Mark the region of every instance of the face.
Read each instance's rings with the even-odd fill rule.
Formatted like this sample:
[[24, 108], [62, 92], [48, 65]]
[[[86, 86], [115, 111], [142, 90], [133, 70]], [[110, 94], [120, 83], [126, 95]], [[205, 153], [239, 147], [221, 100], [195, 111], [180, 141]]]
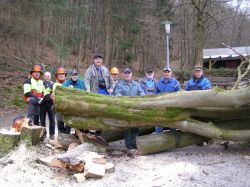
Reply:
[[171, 78], [172, 74], [172, 72], [170, 71], [164, 71], [163, 74], [164, 78], [168, 79]]
[[112, 77], [114, 81], [118, 80], [119, 78], [119, 74], [111, 74]]
[[49, 81], [51, 80], [51, 73], [49, 72], [45, 72], [44, 75], [44, 80], [48, 82]]
[[78, 74], [73, 74], [71, 77], [71, 78], [73, 81], [77, 81], [78, 77]]
[[66, 78], [65, 74], [59, 74], [58, 73], [57, 78], [59, 81], [64, 81]]
[[150, 71], [146, 72], [146, 77], [150, 79], [153, 79], [154, 75], [154, 72], [153, 71]]
[[39, 79], [41, 74], [40, 72], [32, 72], [32, 77], [36, 79]]
[[125, 81], [129, 81], [132, 80], [132, 73], [130, 72], [126, 72], [123, 74], [124, 78]]
[[95, 58], [94, 61], [94, 63], [96, 67], [100, 67], [102, 64], [102, 58]]
[[201, 70], [195, 70], [194, 73], [194, 77], [197, 79], [201, 78], [202, 74], [203, 76], [203, 71]]

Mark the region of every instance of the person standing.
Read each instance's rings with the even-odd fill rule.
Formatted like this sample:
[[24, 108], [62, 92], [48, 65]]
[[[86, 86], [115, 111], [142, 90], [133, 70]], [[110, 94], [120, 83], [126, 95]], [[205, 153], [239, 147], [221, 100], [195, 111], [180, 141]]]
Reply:
[[74, 69], [71, 73], [71, 78], [63, 83], [63, 86], [66, 87], [75, 88], [81, 90], [85, 90], [85, 88], [84, 81], [78, 78], [78, 72], [75, 70]]
[[53, 88], [53, 81], [51, 81], [51, 74], [50, 72], [46, 72], [44, 73], [44, 77], [43, 84], [45, 89], [44, 94], [44, 99], [41, 105], [40, 106], [40, 114], [41, 126], [46, 127], [46, 113], [48, 114], [49, 120], [49, 134], [51, 139], [54, 140], [55, 138], [55, 112], [53, 106], [53, 101], [51, 98], [51, 96]]
[[93, 60], [93, 64], [89, 66], [85, 74], [85, 87], [87, 92], [91, 92], [96, 93], [103, 94], [107, 95], [112, 94], [113, 90], [115, 85], [113, 80], [108, 70], [103, 64], [103, 59], [102, 55], [98, 54], [95, 54]]
[[[139, 83], [133, 80], [132, 79], [132, 72], [129, 68], [125, 68], [123, 72], [123, 80], [120, 80], [116, 86], [116, 87], [114, 95], [117, 96], [144, 96], [145, 94], [141, 87]], [[129, 129], [125, 131], [125, 142], [126, 148], [131, 149], [136, 149], [136, 136], [138, 136], [139, 132], [139, 128], [129, 128]]]
[[41, 79], [42, 69], [40, 65], [34, 65], [31, 70], [30, 73], [31, 77], [25, 80], [24, 85], [23, 83], [24, 97], [24, 101], [29, 104], [28, 105], [27, 118], [31, 119], [35, 125], [39, 125], [40, 105], [43, 101], [44, 93], [44, 87], [43, 82]]
[[[169, 93], [176, 92], [180, 90], [180, 85], [178, 81], [172, 76], [172, 70], [169, 68], [165, 67], [163, 70], [163, 76], [159, 81], [157, 85], [157, 89], [156, 92], [157, 94], [162, 93]], [[161, 133], [163, 132], [163, 128], [161, 127], [155, 127], [155, 132], [157, 133]]]
[[112, 69], [111, 67], [110, 73], [112, 77], [115, 84], [116, 85], [118, 83], [119, 79], [119, 72], [118, 68], [114, 67]]
[[185, 88], [186, 91], [201, 90], [207, 90], [212, 88], [211, 85], [210, 81], [205, 77], [204, 76], [203, 71], [203, 67], [199, 65], [195, 65], [193, 69], [193, 73], [192, 77], [188, 82]]
[[[63, 67], [59, 67], [56, 71], [55, 75], [56, 81], [53, 85], [53, 90], [52, 97], [54, 101], [55, 94], [55, 90], [57, 86], [62, 86], [65, 81], [66, 81], [66, 77], [67, 75], [66, 71]], [[70, 134], [71, 128], [64, 123], [64, 121], [63, 117], [60, 113], [56, 112], [56, 117], [57, 121], [58, 131], [60, 133]]]
[[141, 87], [144, 91], [146, 95], [152, 95], [156, 94], [157, 86], [157, 81], [158, 80], [154, 79], [154, 72], [152, 68], [148, 68], [147, 70], [146, 68], [146, 76], [142, 79], [139, 81]]

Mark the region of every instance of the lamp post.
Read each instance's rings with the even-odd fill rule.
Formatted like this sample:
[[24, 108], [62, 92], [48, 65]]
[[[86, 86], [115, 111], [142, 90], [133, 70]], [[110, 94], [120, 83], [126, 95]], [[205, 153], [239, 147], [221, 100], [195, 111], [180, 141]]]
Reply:
[[165, 27], [166, 39], [166, 68], [169, 68], [169, 41], [170, 29], [170, 25], [173, 23], [169, 21], [166, 21], [164, 22], [163, 23]]

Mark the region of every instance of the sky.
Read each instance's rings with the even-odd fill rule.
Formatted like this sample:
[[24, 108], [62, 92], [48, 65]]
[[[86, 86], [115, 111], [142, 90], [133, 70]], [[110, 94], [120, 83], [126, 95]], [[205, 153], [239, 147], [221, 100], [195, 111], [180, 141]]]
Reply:
[[229, 2], [230, 5], [236, 8], [240, 2], [240, 10], [244, 13], [245, 12], [249, 12], [250, 14], [250, 0], [231, 0], [233, 1]]

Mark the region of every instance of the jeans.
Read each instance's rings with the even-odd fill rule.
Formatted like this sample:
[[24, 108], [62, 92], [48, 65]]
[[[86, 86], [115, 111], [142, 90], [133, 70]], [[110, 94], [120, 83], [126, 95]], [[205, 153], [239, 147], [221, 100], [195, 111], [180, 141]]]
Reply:
[[27, 118], [31, 119], [34, 123], [35, 125], [39, 125], [39, 120], [40, 110], [40, 106], [37, 102], [36, 98], [32, 97], [29, 98], [28, 109], [27, 114]]
[[155, 127], [155, 132], [158, 133], [162, 133], [163, 131], [163, 127]]
[[109, 93], [106, 88], [99, 88], [98, 91], [99, 94], [108, 95], [109, 95]]
[[48, 113], [49, 121], [49, 134], [51, 135], [55, 135], [55, 114], [52, 103], [45, 102], [40, 105], [40, 116], [41, 126], [46, 127], [46, 113]]
[[155, 127], [155, 132], [158, 133], [163, 133], [164, 128], [166, 130], [171, 130], [169, 131], [174, 132], [177, 130], [174, 128], [167, 128], [159, 127]]
[[139, 128], [130, 128], [126, 130], [124, 135], [125, 137], [125, 144], [128, 149], [136, 149], [136, 137], [138, 136], [139, 132]]

